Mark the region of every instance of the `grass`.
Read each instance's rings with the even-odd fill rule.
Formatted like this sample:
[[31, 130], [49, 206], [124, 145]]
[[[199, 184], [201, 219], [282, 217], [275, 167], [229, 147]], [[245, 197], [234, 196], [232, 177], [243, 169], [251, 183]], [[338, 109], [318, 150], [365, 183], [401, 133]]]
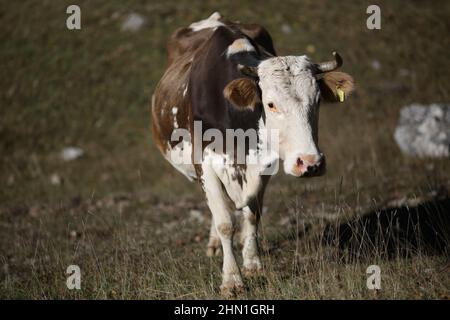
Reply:
[[[262, 218], [261, 239], [265, 270], [263, 277], [247, 281], [249, 288], [246, 298], [301, 299], [448, 299], [450, 290], [448, 237], [437, 244], [429, 240], [424, 224], [448, 236], [446, 225], [429, 217], [448, 217], [449, 159], [416, 159], [403, 156], [395, 145], [393, 134], [400, 108], [411, 103], [444, 103], [450, 101], [448, 43], [450, 4], [446, 1], [422, 2], [380, 1], [383, 29], [375, 31], [366, 30], [366, 9], [370, 2], [267, 1], [264, 6], [248, 1], [135, 2], [118, 1], [78, 1], [82, 11], [82, 31], [68, 31], [65, 27], [67, 1], [2, 2], [0, 20], [1, 107], [0, 112], [0, 297], [42, 299], [179, 299], [219, 298], [221, 259], [209, 259], [204, 255], [210, 218], [200, 190], [175, 171], [164, 161], [151, 141], [149, 102], [152, 91], [164, 71], [166, 38], [176, 28], [205, 17], [216, 10], [233, 19], [261, 23], [271, 32], [278, 54], [308, 54], [316, 61], [328, 59], [332, 50], [337, 49], [344, 58], [344, 69], [357, 80], [357, 93], [342, 105], [321, 106], [320, 145], [327, 156], [328, 174], [322, 178], [299, 180], [280, 175], [274, 178], [266, 193], [267, 212]], [[137, 33], [120, 32], [120, 23], [129, 12], [138, 12], [149, 20]], [[382, 269], [382, 289], [376, 292], [366, 289], [366, 267], [377, 263]], [[82, 272], [82, 290], [69, 291], [66, 287], [66, 267], [71, 264], [79, 265]], [[85, 152], [83, 158], [63, 163], [58, 155], [65, 146], [80, 146]], [[397, 230], [414, 225], [415, 242]], [[52, 173], [62, 177], [61, 185], [50, 184]], [[202, 212], [202, 219], [194, 219], [189, 212], [194, 209]], [[388, 219], [383, 223], [368, 218], [384, 214]], [[395, 212], [404, 212], [412, 219], [398, 220]], [[292, 28], [291, 34], [282, 33], [284, 22]], [[364, 225], [378, 238], [366, 237]], [[381, 64], [379, 71], [371, 67], [374, 59]], [[416, 213], [424, 217], [425, 222], [413, 220]]]

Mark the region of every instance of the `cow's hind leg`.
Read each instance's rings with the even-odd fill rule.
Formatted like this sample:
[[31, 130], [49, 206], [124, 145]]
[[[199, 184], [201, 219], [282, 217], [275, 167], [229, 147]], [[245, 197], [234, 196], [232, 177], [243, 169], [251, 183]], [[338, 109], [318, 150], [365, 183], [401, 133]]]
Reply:
[[242, 292], [244, 288], [240, 271], [233, 252], [233, 237], [235, 229], [234, 220], [227, 196], [218, 177], [211, 166], [205, 163], [201, 166], [203, 171], [202, 176], [203, 187], [206, 195], [207, 202], [212, 214], [216, 229], [222, 245], [223, 255], [223, 265], [221, 291], [223, 296], [232, 297]]
[[243, 256], [243, 273], [247, 276], [252, 276], [259, 273], [262, 269], [262, 266], [259, 255], [259, 251], [257, 237], [257, 233], [260, 216], [259, 210], [253, 210], [248, 206], [243, 209], [243, 216], [242, 229], [241, 240], [243, 244], [242, 254]]
[[222, 252], [220, 239], [218, 235], [214, 221], [214, 219], [212, 218], [210, 230], [209, 239], [207, 247], [206, 254], [208, 257], [219, 256], [220, 256]]

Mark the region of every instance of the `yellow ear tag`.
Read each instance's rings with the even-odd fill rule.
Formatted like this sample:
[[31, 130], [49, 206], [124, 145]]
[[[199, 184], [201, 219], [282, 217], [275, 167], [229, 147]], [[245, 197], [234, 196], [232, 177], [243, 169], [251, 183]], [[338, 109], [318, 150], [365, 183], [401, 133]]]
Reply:
[[345, 94], [343, 90], [338, 87], [336, 87], [336, 91], [340, 102], [344, 102], [345, 98]]

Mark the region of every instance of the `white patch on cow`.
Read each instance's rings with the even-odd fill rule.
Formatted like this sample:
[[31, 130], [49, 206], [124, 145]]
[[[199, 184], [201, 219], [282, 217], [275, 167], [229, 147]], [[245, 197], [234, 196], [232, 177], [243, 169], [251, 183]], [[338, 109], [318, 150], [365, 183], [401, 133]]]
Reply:
[[[220, 154], [213, 151], [207, 147], [204, 152], [204, 160], [202, 161], [209, 163], [217, 176], [222, 183], [229, 197], [235, 204], [236, 208], [240, 209], [248, 205], [250, 200], [254, 198], [261, 188], [262, 184], [261, 174], [268, 164], [268, 159], [262, 163], [249, 164], [249, 158], [256, 155], [247, 155], [246, 158], [247, 165], [243, 168], [234, 166], [232, 162], [227, 154]], [[237, 175], [241, 175], [242, 186], [239, 182]], [[273, 157], [270, 162], [276, 160]]]
[[248, 206], [242, 209], [243, 219], [241, 233], [241, 237], [243, 245], [242, 253], [243, 259], [243, 266], [245, 269], [254, 271], [261, 270], [262, 266], [259, 256], [257, 242], [256, 238], [258, 225], [254, 218], [254, 214]]
[[187, 93], [188, 89], [188, 83], [185, 83], [183, 93], [183, 97], [185, 97]]
[[[287, 174], [299, 175], [293, 170], [297, 160], [301, 154], [320, 158], [320, 153], [317, 146], [318, 106], [320, 91], [314, 75], [313, 64], [307, 56], [285, 56], [270, 58], [262, 61], [258, 67], [258, 73], [260, 80], [259, 84], [262, 90], [262, 98], [266, 115], [266, 126], [268, 130], [277, 129], [279, 133], [280, 144], [279, 148], [280, 156], [284, 161], [284, 169]], [[269, 102], [275, 106], [276, 110], [269, 108]]]
[[229, 57], [234, 54], [241, 52], [252, 52], [256, 51], [254, 47], [249, 41], [249, 40], [245, 38], [241, 38], [236, 40], [232, 43], [232, 44], [228, 46], [226, 53], [227, 57]]
[[216, 28], [220, 26], [224, 26], [224, 24], [220, 21], [219, 20], [221, 17], [220, 13], [216, 12], [214, 12], [211, 16], [206, 19], [196, 22], [193, 23], [188, 27], [195, 32], [196, 32], [203, 29], [212, 28]]
[[190, 141], [183, 141], [178, 144], [172, 148], [169, 142], [167, 142], [167, 147], [166, 152], [164, 155], [167, 160], [171, 163], [173, 167], [186, 176], [189, 181], [193, 181], [196, 177], [196, 172], [191, 160], [192, 152], [192, 145]]
[[174, 118], [173, 123], [174, 128], [179, 128], [177, 121], [177, 115], [178, 109], [175, 105], [172, 109], [172, 114]]

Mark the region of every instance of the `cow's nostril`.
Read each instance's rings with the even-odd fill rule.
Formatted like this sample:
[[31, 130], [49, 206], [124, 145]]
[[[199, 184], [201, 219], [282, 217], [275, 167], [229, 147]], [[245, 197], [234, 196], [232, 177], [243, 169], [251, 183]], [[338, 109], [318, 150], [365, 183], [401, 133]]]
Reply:
[[303, 165], [303, 161], [299, 158], [297, 158], [296, 165], [299, 167]]

